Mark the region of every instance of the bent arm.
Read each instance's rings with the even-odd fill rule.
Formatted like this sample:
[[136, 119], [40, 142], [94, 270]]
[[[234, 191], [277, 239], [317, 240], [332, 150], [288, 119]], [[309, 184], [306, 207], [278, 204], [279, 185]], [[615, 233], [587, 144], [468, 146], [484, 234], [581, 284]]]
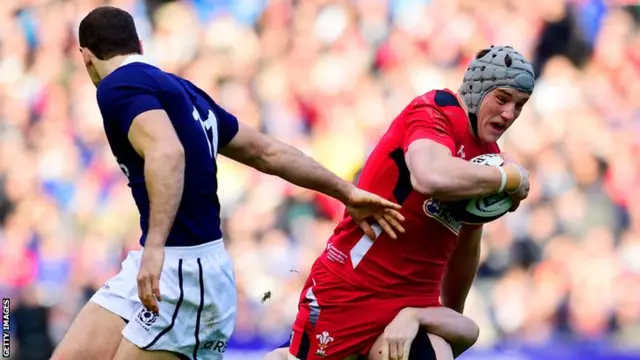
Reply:
[[462, 313], [464, 309], [465, 302], [477, 272], [480, 256], [480, 250], [483, 227], [466, 225], [462, 227], [457, 246], [448, 263], [441, 286], [441, 297], [443, 305], [456, 311]]
[[450, 344], [455, 358], [473, 346], [479, 337], [479, 328], [475, 322], [466, 316], [462, 315], [451, 309], [444, 307], [434, 307], [432, 308], [407, 308], [402, 311], [410, 311], [420, 324], [428, 333], [439, 336]]
[[176, 216], [183, 192], [185, 160], [183, 147], [166, 113], [162, 110], [150, 110], [139, 115], [134, 119], [128, 133], [128, 137], [135, 150], [144, 160], [144, 175], [150, 204], [149, 227], [145, 247], [152, 246], [164, 246]]
[[[451, 151], [445, 146], [435, 141], [428, 139], [417, 139], [410, 144], [405, 155], [407, 166], [411, 174], [411, 180], [414, 190], [437, 199], [451, 201], [493, 194], [499, 190], [502, 180], [502, 175], [499, 168], [491, 166], [478, 165], [452, 156]], [[506, 185], [505, 190], [514, 191], [519, 187], [521, 180], [520, 172], [514, 167], [506, 166]]]
[[334, 174], [298, 149], [276, 140], [240, 123], [238, 132], [228, 145], [218, 150], [221, 154], [234, 160], [254, 168], [264, 173], [277, 176], [298, 186], [323, 193], [345, 203], [352, 189], [353, 185]]

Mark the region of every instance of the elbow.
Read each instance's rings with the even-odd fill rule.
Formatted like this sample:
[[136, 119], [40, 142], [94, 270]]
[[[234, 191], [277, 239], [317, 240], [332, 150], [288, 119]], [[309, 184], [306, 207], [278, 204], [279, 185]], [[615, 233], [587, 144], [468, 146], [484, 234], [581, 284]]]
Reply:
[[185, 159], [185, 152], [183, 146], [179, 143], [175, 144], [167, 144], [159, 147], [154, 153], [155, 157], [164, 164], [168, 166], [180, 167], [184, 167]]
[[460, 342], [464, 347], [470, 348], [476, 343], [479, 338], [480, 333], [480, 329], [478, 325], [472, 320], [467, 318], [467, 324], [463, 327], [463, 331], [461, 331], [460, 338]]
[[292, 150], [297, 152], [297, 150], [285, 144], [278, 141], [271, 141], [255, 149], [254, 151], [256, 155], [252, 166], [256, 169], [266, 174], [277, 176], [282, 176], [285, 169], [289, 166], [291, 161], [296, 156], [292, 156]]
[[253, 167], [257, 170], [266, 174], [273, 175], [277, 172], [274, 165], [276, 163], [275, 159], [277, 158], [278, 154], [278, 149], [274, 146], [266, 146], [260, 149], [256, 149], [256, 153], [255, 160]]
[[176, 144], [176, 145], [168, 147], [165, 151], [165, 157], [166, 157], [175, 161], [180, 162], [184, 162], [185, 156], [185, 152], [183, 146], [180, 144]]
[[464, 317], [464, 324], [459, 324], [461, 325], [455, 335], [451, 340], [451, 344], [452, 348], [458, 350], [457, 353], [461, 353], [467, 350], [473, 346], [478, 341], [480, 332], [479, 326], [472, 320], [468, 318]]

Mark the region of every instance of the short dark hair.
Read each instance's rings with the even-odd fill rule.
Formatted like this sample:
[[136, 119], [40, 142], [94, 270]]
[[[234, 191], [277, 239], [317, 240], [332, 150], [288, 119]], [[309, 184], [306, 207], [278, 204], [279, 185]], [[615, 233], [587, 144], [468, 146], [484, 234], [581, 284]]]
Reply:
[[121, 9], [110, 6], [101, 6], [91, 11], [81, 22], [79, 26], [79, 42], [81, 47], [88, 48], [99, 60], [108, 60], [118, 55], [137, 54], [141, 54], [141, 46], [133, 18], [129, 13]]

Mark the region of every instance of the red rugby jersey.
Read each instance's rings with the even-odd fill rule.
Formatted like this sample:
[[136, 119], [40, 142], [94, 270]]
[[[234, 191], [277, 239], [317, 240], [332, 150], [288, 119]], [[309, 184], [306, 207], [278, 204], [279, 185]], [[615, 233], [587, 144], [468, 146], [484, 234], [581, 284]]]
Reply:
[[405, 162], [405, 153], [412, 142], [419, 139], [430, 139], [447, 147], [455, 157], [470, 159], [482, 154], [501, 152], [496, 144], [483, 144], [472, 135], [467, 115], [452, 91], [447, 89], [432, 91], [416, 98], [396, 117], [369, 157], [362, 171], [358, 184], [360, 188], [397, 202], [403, 206], [402, 213], [406, 218], [404, 225], [406, 232], [394, 240], [382, 233], [380, 227], [374, 226], [378, 237], [375, 241], [369, 239], [348, 215], [337, 226], [320, 259], [327, 269], [356, 287], [380, 292], [381, 297], [412, 297], [421, 299], [414, 306], [429, 306], [438, 302], [441, 282], [447, 262], [456, 244], [461, 224], [435, 201], [413, 190], [409, 171]]

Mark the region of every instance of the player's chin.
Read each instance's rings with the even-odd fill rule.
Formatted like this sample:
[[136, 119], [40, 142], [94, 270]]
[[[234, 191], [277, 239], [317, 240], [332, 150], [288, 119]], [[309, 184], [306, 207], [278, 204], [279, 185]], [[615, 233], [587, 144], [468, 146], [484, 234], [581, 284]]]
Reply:
[[492, 126], [488, 125], [480, 132], [479, 136], [482, 141], [486, 143], [492, 143], [497, 142], [504, 133], [506, 129], [499, 129]]
[[486, 133], [481, 133], [479, 137], [484, 143], [493, 143], [497, 142], [502, 135], [502, 133], [498, 133], [484, 132]]

